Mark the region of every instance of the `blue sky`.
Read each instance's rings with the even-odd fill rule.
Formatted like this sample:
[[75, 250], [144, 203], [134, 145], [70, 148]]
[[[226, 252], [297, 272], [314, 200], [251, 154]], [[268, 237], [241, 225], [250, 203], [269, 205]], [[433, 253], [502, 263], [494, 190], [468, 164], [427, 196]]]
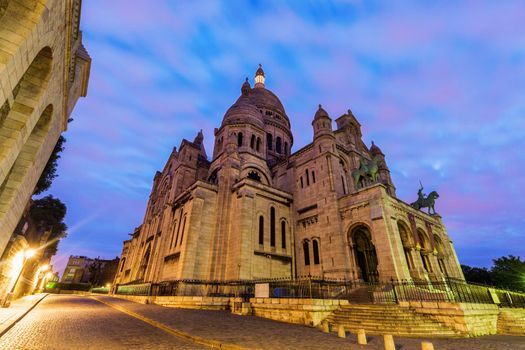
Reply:
[[80, 100], [72, 115], [74, 119], [64, 136], [68, 139], [59, 167], [59, 175], [50, 191], [68, 205], [69, 236], [61, 242], [54, 264], [61, 273], [69, 254], [107, 257], [119, 256], [123, 239], [142, 221], [154, 173], [163, 166], [174, 145], [178, 147], [183, 137], [191, 140], [202, 127], [208, 154], [212, 153], [213, 129], [219, 126], [225, 111], [237, 99], [245, 76], [252, 78], [258, 64], [262, 62], [267, 77], [266, 86], [279, 96], [291, 120], [295, 151], [312, 140], [311, 120], [320, 102], [334, 120], [350, 108], [361, 123], [365, 142], [375, 141], [385, 153], [400, 199], [414, 201], [420, 178], [428, 191], [435, 189], [441, 194], [435, 209], [442, 215], [462, 263], [489, 267], [493, 258], [509, 254], [524, 256], [525, 198], [525, 28], [525, 1], [154, 1], [84, 1], [81, 26], [84, 43], [93, 59], [87, 99]]

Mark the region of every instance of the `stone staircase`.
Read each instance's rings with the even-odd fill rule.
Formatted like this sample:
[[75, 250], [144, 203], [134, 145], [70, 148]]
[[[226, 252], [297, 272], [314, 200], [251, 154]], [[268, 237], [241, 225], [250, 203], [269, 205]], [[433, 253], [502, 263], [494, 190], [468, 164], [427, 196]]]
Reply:
[[497, 325], [497, 333], [507, 335], [518, 335], [525, 336], [525, 309], [501, 308], [498, 316]]
[[409, 337], [461, 337], [460, 333], [427, 316], [419, 314], [408, 307], [402, 307], [398, 305], [356, 304], [350, 304], [348, 305], [342, 305], [341, 308], [333, 312], [327, 319], [332, 329], [336, 331], [339, 325], [343, 325], [347, 331], [356, 332], [360, 329], [364, 329], [366, 333], [378, 335], [387, 334]]

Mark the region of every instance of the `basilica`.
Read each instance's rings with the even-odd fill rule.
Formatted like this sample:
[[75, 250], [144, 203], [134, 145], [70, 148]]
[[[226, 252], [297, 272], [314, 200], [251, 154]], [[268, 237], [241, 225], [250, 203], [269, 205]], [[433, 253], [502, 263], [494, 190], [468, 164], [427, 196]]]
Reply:
[[183, 139], [178, 149], [174, 148], [163, 169], [155, 174], [152, 189], [143, 222], [124, 243], [115, 283], [157, 282], [188, 279], [213, 281], [251, 280], [311, 276], [370, 282], [397, 280], [442, 280], [447, 277], [464, 280], [454, 248], [439, 215], [426, 213], [398, 199], [383, 152], [374, 142], [369, 148], [362, 140], [361, 125], [350, 109], [333, 121], [320, 104], [311, 122], [313, 135], [312, 142], [292, 153], [292, 146], [294, 141], [289, 118], [279, 98], [265, 86], [265, 73], [260, 65], [255, 74], [254, 87], [247, 78], [241, 87], [240, 96], [225, 113], [220, 127], [215, 129], [213, 154], [209, 157], [204, 147], [202, 130], [193, 141]]

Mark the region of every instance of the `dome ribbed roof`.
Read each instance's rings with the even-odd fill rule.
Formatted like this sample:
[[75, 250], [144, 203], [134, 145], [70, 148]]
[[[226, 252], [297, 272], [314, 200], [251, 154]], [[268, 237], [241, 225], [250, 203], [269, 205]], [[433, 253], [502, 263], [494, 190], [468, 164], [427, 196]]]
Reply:
[[227, 111], [224, 116], [222, 123], [222, 126], [226, 125], [239, 124], [246, 123], [255, 125], [261, 128], [264, 128], [264, 124], [262, 118], [262, 116], [258, 108], [254, 105], [249, 96], [242, 94], [237, 100]]
[[324, 118], [329, 118], [329, 116], [327, 112], [323, 109], [321, 104], [319, 104], [318, 109], [315, 114], [314, 116], [314, 120], [318, 119], [319, 118], [326, 117]]
[[269, 90], [265, 88], [254, 88], [249, 92], [249, 96], [252, 101], [257, 107], [261, 108], [265, 108], [274, 110], [280, 113], [284, 116], [286, 115], [283, 105], [279, 99], [274, 93]]

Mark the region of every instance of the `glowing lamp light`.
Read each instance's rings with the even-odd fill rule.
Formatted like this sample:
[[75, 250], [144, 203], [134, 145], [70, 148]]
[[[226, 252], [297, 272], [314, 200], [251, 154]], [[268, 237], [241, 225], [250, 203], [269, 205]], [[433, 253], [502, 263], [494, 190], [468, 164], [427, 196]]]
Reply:
[[46, 265], [41, 266], [41, 270], [43, 271], [47, 271], [49, 269], [49, 265], [48, 264], [44, 264]]
[[260, 74], [255, 76], [255, 82], [261, 84], [263, 84], [264, 86], [265, 81], [265, 77], [262, 75]]
[[108, 283], [107, 285], [106, 283], [106, 288], [110, 288], [111, 286], [112, 285]]
[[36, 252], [32, 249], [29, 249], [24, 252], [25, 259], [26, 258], [28, 259], [34, 256]]
[[54, 276], [53, 275], [51, 272], [50, 273], [49, 271], [46, 275], [46, 278], [49, 279]]
[[11, 263], [11, 269], [10, 276], [13, 280], [17, 277], [21, 270], [24, 264], [24, 253], [20, 252], [14, 256], [14, 257]]

